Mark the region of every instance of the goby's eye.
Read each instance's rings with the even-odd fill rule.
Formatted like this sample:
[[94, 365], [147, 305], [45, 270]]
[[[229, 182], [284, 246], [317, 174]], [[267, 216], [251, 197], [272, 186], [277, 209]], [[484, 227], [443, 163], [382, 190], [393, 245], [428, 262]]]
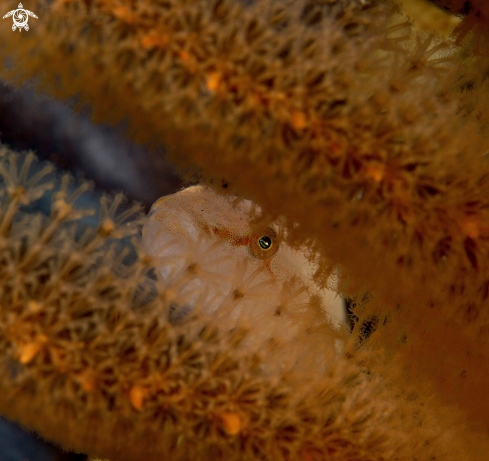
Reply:
[[264, 231], [253, 233], [249, 245], [250, 250], [253, 256], [258, 259], [267, 259], [272, 257], [277, 251], [279, 246], [276, 232], [271, 228], [266, 228]]
[[271, 249], [272, 245], [272, 242], [269, 236], [265, 235], [266, 236], [261, 237], [258, 242], [259, 246], [264, 250], [268, 250]]

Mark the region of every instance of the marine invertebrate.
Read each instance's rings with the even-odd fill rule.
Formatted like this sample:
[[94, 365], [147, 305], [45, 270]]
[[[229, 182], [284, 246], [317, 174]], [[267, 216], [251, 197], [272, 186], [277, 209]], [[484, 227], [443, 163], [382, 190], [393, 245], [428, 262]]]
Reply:
[[[163, 290], [159, 284], [149, 298], [146, 275], [152, 268], [151, 260], [140, 248], [134, 261], [126, 251], [118, 251], [121, 241], [137, 231], [140, 218], [126, 222], [138, 210], [134, 207], [119, 213], [120, 196], [102, 199], [98, 226], [93, 229], [76, 222], [93, 212], [76, 206], [85, 184], [70, 194], [67, 175], [52, 196], [51, 215], [25, 216], [17, 204], [27, 205], [51, 187], [49, 166], [31, 173], [32, 155], [17, 174], [22, 159], [2, 151], [0, 174], [8, 186], [1, 202], [1, 276], [0, 347], [2, 352], [0, 382], [0, 410], [69, 447], [119, 459], [159, 459], [170, 454], [173, 459], [340, 459], [349, 458], [383, 459], [395, 453], [399, 459], [410, 459], [413, 453], [427, 461], [434, 452], [460, 459], [465, 450], [454, 437], [446, 435], [442, 422], [440, 430], [434, 430], [435, 421], [419, 405], [388, 390], [380, 376], [369, 378], [350, 360], [338, 357], [331, 346], [334, 336], [330, 326], [311, 334], [300, 329], [286, 338], [250, 336], [252, 323], [221, 328], [214, 316], [205, 315], [207, 299], [194, 300], [195, 315], [188, 315], [175, 324], [171, 317], [173, 303], [186, 297], [177, 292], [193, 280], [167, 279]], [[291, 285], [283, 286], [287, 303], [293, 303]], [[310, 351], [322, 351], [323, 371], [319, 373], [317, 355]], [[418, 433], [414, 448], [410, 436]]]
[[[483, 61], [476, 61], [473, 70], [481, 82], [475, 92], [460, 92], [462, 71], [453, 44], [410, 32], [406, 24], [392, 23], [392, 5], [378, 1], [289, 2], [259, 1], [248, 4], [226, 1], [173, 1], [161, 2], [80, 1], [43, 3], [43, 25], [20, 44], [18, 38], [3, 42], [3, 53], [25, 66], [10, 66], [10, 73], [22, 78], [33, 76], [56, 95], [77, 95], [93, 104], [96, 117], [110, 119], [130, 118], [133, 130], [142, 139], [179, 145], [184, 158], [210, 183], [229, 182], [229, 191], [254, 200], [270, 222], [282, 215], [289, 243], [296, 248], [307, 244], [312, 258], [320, 262], [315, 281], [326, 284], [333, 264], [342, 265], [342, 289], [354, 294], [366, 285], [376, 295], [371, 303], [355, 308], [360, 317], [383, 316], [386, 323], [360, 352], [350, 351], [350, 360], [359, 362], [384, 383], [378, 389], [343, 356], [330, 376], [307, 376], [306, 385], [277, 374], [276, 381], [259, 373], [252, 350], [238, 349], [229, 358], [225, 350], [240, 340], [241, 331], [198, 337], [202, 319], [190, 319], [183, 327], [157, 323], [182, 375], [176, 400], [204, 375], [217, 364], [230, 363], [208, 395], [200, 387], [197, 407], [175, 407], [160, 380], [138, 376], [140, 361], [131, 362], [128, 391], [110, 375], [108, 389], [92, 387], [98, 408], [108, 408], [132, 417], [123, 419], [133, 440], [156, 440], [157, 430], [150, 430], [149, 408], [169, 408], [154, 414], [171, 416], [160, 443], [153, 449], [184, 455], [304, 458], [386, 458], [396, 452], [396, 457], [461, 456], [451, 449], [460, 441], [453, 423], [457, 410], [443, 421], [452, 431], [445, 447], [431, 443], [425, 419], [414, 416], [428, 401], [432, 418], [441, 408], [428, 389], [434, 384], [442, 398], [454, 401], [467, 419], [487, 424], [487, 404], [480, 392], [487, 375], [487, 159], [487, 117]], [[362, 437], [329, 437], [330, 423], [349, 411], [343, 404], [333, 412], [323, 398], [324, 389], [336, 389], [337, 376], [356, 376], [375, 400], [362, 417], [378, 415], [379, 421], [348, 419], [344, 427], [361, 426]], [[229, 383], [250, 383], [249, 376], [260, 380], [256, 398], [246, 412], [231, 396]], [[127, 351], [137, 346], [155, 360], [144, 338], [146, 317], [131, 316], [138, 332]], [[378, 409], [385, 391], [388, 407], [406, 411], [391, 431]], [[117, 440], [110, 448], [94, 436], [84, 441], [94, 449], [121, 456], [136, 456], [134, 447], [117, 452]], [[404, 447], [400, 433], [421, 421], [418, 432], [410, 439], [434, 446], [432, 454], [424, 446]], [[415, 372], [422, 384], [410, 403], [398, 397]], [[279, 409], [273, 404], [277, 381], [285, 382], [286, 404]], [[365, 395], [356, 386], [347, 407], [363, 409]], [[187, 374], [180, 357], [198, 358], [199, 372]], [[439, 357], [439, 343], [450, 353], [451, 361], [431, 360], [426, 350]], [[217, 401], [224, 402], [207, 424], [200, 417]], [[227, 448], [218, 443], [226, 431], [235, 437]], [[35, 358], [44, 345], [43, 337], [30, 346]], [[388, 357], [395, 361], [399, 374], [381, 362]], [[23, 406], [19, 403], [7, 411], [19, 417]], [[197, 434], [209, 435], [208, 444], [198, 445]], [[250, 432], [235, 421], [251, 421]], [[186, 444], [179, 443], [176, 433], [184, 433]], [[473, 460], [485, 442], [474, 446]], [[181, 343], [172, 340], [182, 331]], [[266, 416], [254, 416], [258, 407]], [[277, 355], [289, 350], [283, 344]], [[75, 442], [66, 433], [64, 441]], [[384, 387], [391, 384], [393, 395]]]
[[454, 33], [458, 44], [460, 45], [470, 32], [473, 32], [473, 49], [476, 54], [483, 54], [487, 55], [489, 51], [487, 33], [489, 21], [489, 9], [486, 1], [480, 0], [431, 0], [441, 8], [454, 14], [463, 17], [463, 21], [455, 28]]

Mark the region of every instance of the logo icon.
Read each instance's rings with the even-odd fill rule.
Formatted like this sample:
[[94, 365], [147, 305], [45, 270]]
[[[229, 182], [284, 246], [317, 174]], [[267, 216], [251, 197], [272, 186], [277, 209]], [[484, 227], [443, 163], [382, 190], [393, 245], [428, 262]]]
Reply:
[[23, 28], [27, 31], [29, 30], [28, 21], [28, 17], [30, 16], [37, 19], [39, 18], [32, 12], [28, 10], [24, 9], [22, 3], [19, 3], [18, 8], [9, 12], [3, 16], [3, 19], [13, 16], [13, 23], [12, 30], [14, 31], [18, 28], [20, 33]]

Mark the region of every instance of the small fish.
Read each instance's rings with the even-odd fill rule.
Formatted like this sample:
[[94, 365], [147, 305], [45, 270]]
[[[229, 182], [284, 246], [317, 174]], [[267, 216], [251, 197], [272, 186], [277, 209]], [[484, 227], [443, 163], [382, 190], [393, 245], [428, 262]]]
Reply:
[[303, 252], [291, 248], [285, 243], [284, 232], [278, 223], [265, 223], [256, 217], [260, 209], [249, 200], [238, 200], [215, 193], [212, 189], [202, 186], [193, 186], [172, 195], [162, 197], [153, 204], [143, 230], [143, 244], [146, 251], [158, 261], [158, 268], [169, 295], [174, 297], [170, 311], [171, 321], [177, 323], [196, 308], [230, 323], [230, 327], [243, 320], [265, 327], [268, 332], [275, 335], [284, 329], [308, 328], [319, 324], [325, 320], [337, 328], [346, 324], [346, 311], [343, 299], [334, 291], [317, 289], [311, 281], [315, 268]]

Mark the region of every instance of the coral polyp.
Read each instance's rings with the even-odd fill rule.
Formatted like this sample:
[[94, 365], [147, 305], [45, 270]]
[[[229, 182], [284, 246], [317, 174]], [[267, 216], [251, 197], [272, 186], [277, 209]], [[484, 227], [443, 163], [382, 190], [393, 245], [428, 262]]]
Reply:
[[[196, 201], [182, 213], [181, 193], [157, 203], [145, 229], [145, 242], [139, 241], [142, 219], [135, 207], [124, 208], [121, 195], [103, 198], [93, 227], [81, 220], [92, 212], [76, 204], [87, 186], [70, 192], [67, 178], [51, 193], [50, 166], [29, 174], [32, 158], [2, 157], [0, 217], [0, 411], [68, 447], [117, 459], [203, 459], [343, 460], [475, 460], [487, 458], [489, 407], [486, 390], [489, 371], [489, 202], [486, 25], [485, 2], [436, 1], [453, 13], [464, 17], [453, 40], [417, 31], [389, 0], [214, 0], [131, 1], [127, 0], [39, 0], [39, 22], [26, 35], [0, 29], [1, 55], [8, 60], [1, 74], [17, 83], [33, 78], [43, 91], [90, 105], [96, 121], [128, 121], [130, 136], [167, 147], [170, 155], [182, 169], [218, 194], [205, 206], [208, 214], [215, 203], [257, 204], [249, 231], [241, 232], [223, 223], [234, 211], [218, 206], [219, 219], [209, 223], [199, 212]], [[320, 297], [330, 289], [352, 297], [352, 333], [335, 330], [325, 317]], [[49, 215], [28, 215], [27, 207], [44, 194], [53, 194]], [[300, 252], [307, 264], [300, 270], [282, 254]], [[224, 249], [240, 255], [231, 269]], [[157, 221], [159, 206], [175, 216]], [[342, 350], [333, 346], [341, 335]]]
[[[0, 255], [1, 259], [0, 362], [0, 411], [72, 449], [123, 460], [196, 459], [342, 459], [359, 457], [380, 461], [394, 453], [402, 459], [410, 459], [411, 447], [406, 435], [414, 430], [424, 440], [431, 440], [433, 429], [414, 418], [420, 408], [405, 401], [404, 418], [399, 420], [395, 394], [391, 396], [380, 378], [370, 379], [353, 362], [339, 357], [334, 347], [335, 331], [328, 321], [321, 322], [321, 306], [304, 298], [304, 288], [290, 279], [274, 295], [274, 310], [269, 315], [288, 319], [289, 325], [282, 323], [278, 329], [263, 314], [232, 326], [211, 310], [214, 295], [194, 297], [191, 312], [175, 321], [172, 311], [176, 303], [189, 301], [185, 288], [192, 287], [192, 280], [212, 282], [211, 273], [199, 268], [164, 272], [164, 278], [154, 277], [156, 267], [179, 267], [173, 260], [147, 255], [135, 239], [136, 258], [128, 258], [127, 238], [137, 235], [143, 220], [136, 206], [121, 210], [121, 196], [101, 198], [98, 227], [86, 227], [82, 218], [95, 212], [76, 205], [86, 186], [70, 191], [67, 175], [52, 192], [51, 215], [27, 214], [13, 204], [28, 205], [54, 186], [49, 166], [30, 172], [33, 158], [29, 155], [19, 174], [15, 173], [24, 160], [5, 151], [0, 161], [0, 175], [14, 193], [2, 195]], [[256, 310], [267, 313], [267, 300], [262, 287], [246, 282], [238, 266], [233, 270], [243, 295], [221, 301], [221, 309], [233, 309], [250, 295]], [[433, 445], [442, 449], [443, 433]], [[225, 281], [220, 274], [213, 283]], [[430, 459], [418, 450], [420, 459]]]

